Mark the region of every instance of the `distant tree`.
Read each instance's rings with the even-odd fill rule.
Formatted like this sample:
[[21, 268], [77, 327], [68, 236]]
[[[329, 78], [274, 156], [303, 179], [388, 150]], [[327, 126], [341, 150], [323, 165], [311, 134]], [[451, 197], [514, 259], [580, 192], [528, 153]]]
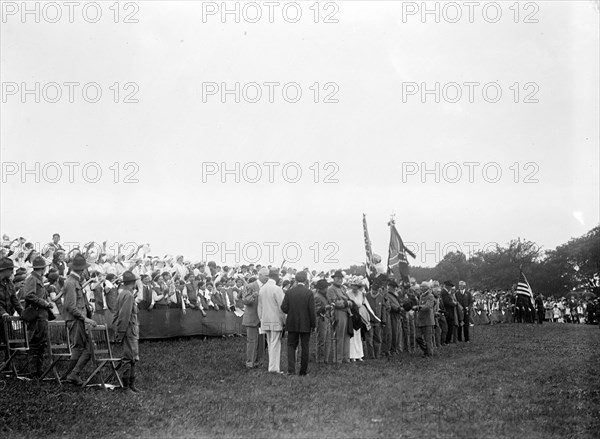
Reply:
[[[518, 279], [521, 266], [535, 294], [540, 292], [545, 296], [562, 297], [579, 290], [582, 294], [591, 292], [600, 297], [600, 225], [580, 237], [574, 238], [552, 250], [543, 251], [535, 242], [513, 238], [506, 246], [497, 245], [493, 248], [480, 251], [468, 258], [462, 252], [450, 252], [434, 267], [410, 266], [410, 275], [420, 282], [432, 279], [440, 281], [450, 280], [456, 285], [459, 280], [465, 280], [469, 286], [481, 290], [510, 290]], [[364, 264], [351, 266], [346, 272], [350, 274], [360, 274], [365, 275], [366, 271]]]
[[410, 267], [410, 276], [415, 278], [415, 280], [419, 283], [423, 281], [427, 281], [431, 279], [435, 279], [434, 275], [435, 267], [424, 267], [416, 266], [414, 267]]
[[568, 276], [571, 288], [584, 289], [592, 292], [597, 295], [600, 293], [600, 226], [597, 226], [580, 237], [571, 239], [567, 243], [557, 247], [553, 257]]
[[343, 270], [344, 271], [349, 275], [360, 276], [358, 275], [366, 276], [366, 267], [365, 263], [360, 265], [352, 265], [348, 268]]

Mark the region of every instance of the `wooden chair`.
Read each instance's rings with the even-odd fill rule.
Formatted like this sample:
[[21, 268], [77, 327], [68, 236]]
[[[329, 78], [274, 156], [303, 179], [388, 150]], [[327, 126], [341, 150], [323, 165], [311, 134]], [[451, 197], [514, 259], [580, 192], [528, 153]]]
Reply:
[[19, 356], [24, 356], [28, 358], [30, 352], [29, 341], [26, 324], [20, 317], [4, 317], [2, 321], [5, 337], [5, 342], [8, 352], [8, 360], [0, 366], [0, 371], [9, 368], [11, 373], [18, 379], [26, 380], [30, 379], [22, 375], [20, 375], [15, 363], [16, 357]]
[[2, 359], [0, 363], [0, 371], [4, 370], [5, 366], [9, 364], [5, 361], [10, 357], [8, 347], [8, 343], [6, 335], [4, 328], [4, 323], [2, 318], [0, 321], [0, 355], [2, 355]]
[[[122, 389], [123, 383], [117, 371], [121, 365], [121, 359], [113, 356], [108, 334], [108, 330], [106, 325], [98, 325], [95, 327], [89, 327], [88, 332], [91, 345], [92, 359], [95, 366], [94, 370], [83, 384], [84, 387], [89, 385], [90, 382], [97, 374], [100, 380], [101, 385], [105, 390], [107, 389], [106, 382], [114, 375], [118, 384]], [[110, 368], [110, 372], [106, 380], [100, 371], [106, 367]]]
[[58, 362], [69, 361], [72, 353], [71, 349], [69, 332], [65, 321], [56, 320], [49, 322], [48, 329], [48, 343], [49, 347], [51, 364], [44, 372], [41, 378], [43, 380], [52, 371], [54, 378], [51, 377], [47, 379], [55, 379], [60, 386], [61, 382], [60, 375], [57, 370]]

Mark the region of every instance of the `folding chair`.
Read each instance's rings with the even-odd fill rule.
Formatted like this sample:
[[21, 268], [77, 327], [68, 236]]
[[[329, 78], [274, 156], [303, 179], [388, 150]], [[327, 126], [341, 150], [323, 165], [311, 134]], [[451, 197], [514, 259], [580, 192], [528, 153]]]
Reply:
[[0, 355], [2, 355], [2, 359], [0, 363], [0, 371], [4, 370], [4, 369], [8, 364], [7, 360], [10, 355], [8, 349], [8, 343], [4, 328], [4, 324], [3, 319], [0, 323]]
[[16, 357], [20, 355], [28, 356], [30, 351], [28, 334], [25, 322], [19, 317], [5, 317], [2, 322], [4, 329], [5, 337], [5, 341], [8, 351], [8, 360], [0, 366], [0, 371], [10, 368], [12, 374], [14, 374], [16, 378], [23, 380], [28, 380], [28, 378], [23, 375], [19, 375], [15, 362]]
[[[107, 387], [106, 382], [113, 374], [122, 389], [123, 383], [117, 371], [121, 365], [121, 358], [117, 358], [113, 356], [108, 334], [108, 330], [106, 325], [98, 325], [95, 327], [89, 327], [88, 331], [91, 347], [92, 359], [96, 367], [92, 373], [83, 384], [83, 387], [88, 386], [93, 377], [97, 375], [101, 381], [101, 385], [106, 391]], [[105, 367], [110, 367], [110, 372], [106, 380], [100, 371]]]
[[47, 379], [55, 379], [60, 386], [61, 382], [61, 379], [56, 367], [59, 362], [71, 360], [71, 350], [69, 332], [65, 321], [56, 320], [49, 322], [48, 331], [48, 343], [49, 347], [51, 364], [44, 372], [41, 378], [43, 380], [51, 371], [55, 377]]

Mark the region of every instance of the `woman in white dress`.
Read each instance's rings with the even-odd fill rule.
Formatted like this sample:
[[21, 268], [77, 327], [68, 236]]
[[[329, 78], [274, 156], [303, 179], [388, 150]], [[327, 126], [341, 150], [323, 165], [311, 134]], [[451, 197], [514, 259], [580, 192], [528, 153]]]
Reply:
[[[361, 330], [354, 329], [354, 335], [350, 338], [349, 357], [351, 362], [359, 361], [363, 361], [364, 354], [362, 342]], [[362, 286], [358, 284], [357, 278], [351, 278], [349, 283], [351, 288], [348, 292], [348, 297], [355, 303], [358, 308], [362, 306], [364, 299], [364, 295], [362, 290]]]
[[[361, 319], [366, 331], [370, 330], [370, 313], [374, 316], [374, 314], [367, 300], [366, 301], [364, 286], [365, 282], [361, 275], [357, 277], [352, 277], [349, 282], [351, 288], [348, 292], [348, 296], [357, 306]], [[364, 354], [361, 329], [354, 330], [354, 336], [350, 340], [349, 358], [351, 362], [358, 361], [363, 361]]]

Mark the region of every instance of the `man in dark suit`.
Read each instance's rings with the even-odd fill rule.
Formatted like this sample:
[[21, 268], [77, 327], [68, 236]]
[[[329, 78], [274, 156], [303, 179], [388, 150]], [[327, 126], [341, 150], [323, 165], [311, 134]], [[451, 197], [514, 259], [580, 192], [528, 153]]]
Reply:
[[444, 281], [442, 290], [441, 294], [441, 298], [443, 303], [447, 325], [447, 333], [445, 343], [447, 344], [456, 342], [456, 326], [458, 323], [455, 318], [456, 314], [456, 309], [457, 303], [452, 294], [451, 293], [451, 288], [454, 286], [451, 281]]
[[316, 326], [316, 316], [314, 298], [313, 294], [305, 285], [307, 278], [306, 271], [300, 271], [295, 276], [297, 283], [294, 287], [287, 291], [281, 305], [281, 310], [287, 314], [286, 327], [288, 334], [288, 374], [295, 374], [296, 350], [300, 339], [301, 351], [301, 365], [299, 373], [300, 376], [307, 375], [309, 352], [310, 333]]
[[463, 341], [463, 333], [464, 335], [464, 341], [469, 343], [470, 312], [472, 307], [473, 301], [472, 295], [466, 288], [466, 281], [459, 281], [459, 289], [456, 293], [456, 299], [458, 303], [462, 306], [463, 310], [463, 323], [462, 328], [459, 324], [457, 329], [458, 333], [458, 341]]

